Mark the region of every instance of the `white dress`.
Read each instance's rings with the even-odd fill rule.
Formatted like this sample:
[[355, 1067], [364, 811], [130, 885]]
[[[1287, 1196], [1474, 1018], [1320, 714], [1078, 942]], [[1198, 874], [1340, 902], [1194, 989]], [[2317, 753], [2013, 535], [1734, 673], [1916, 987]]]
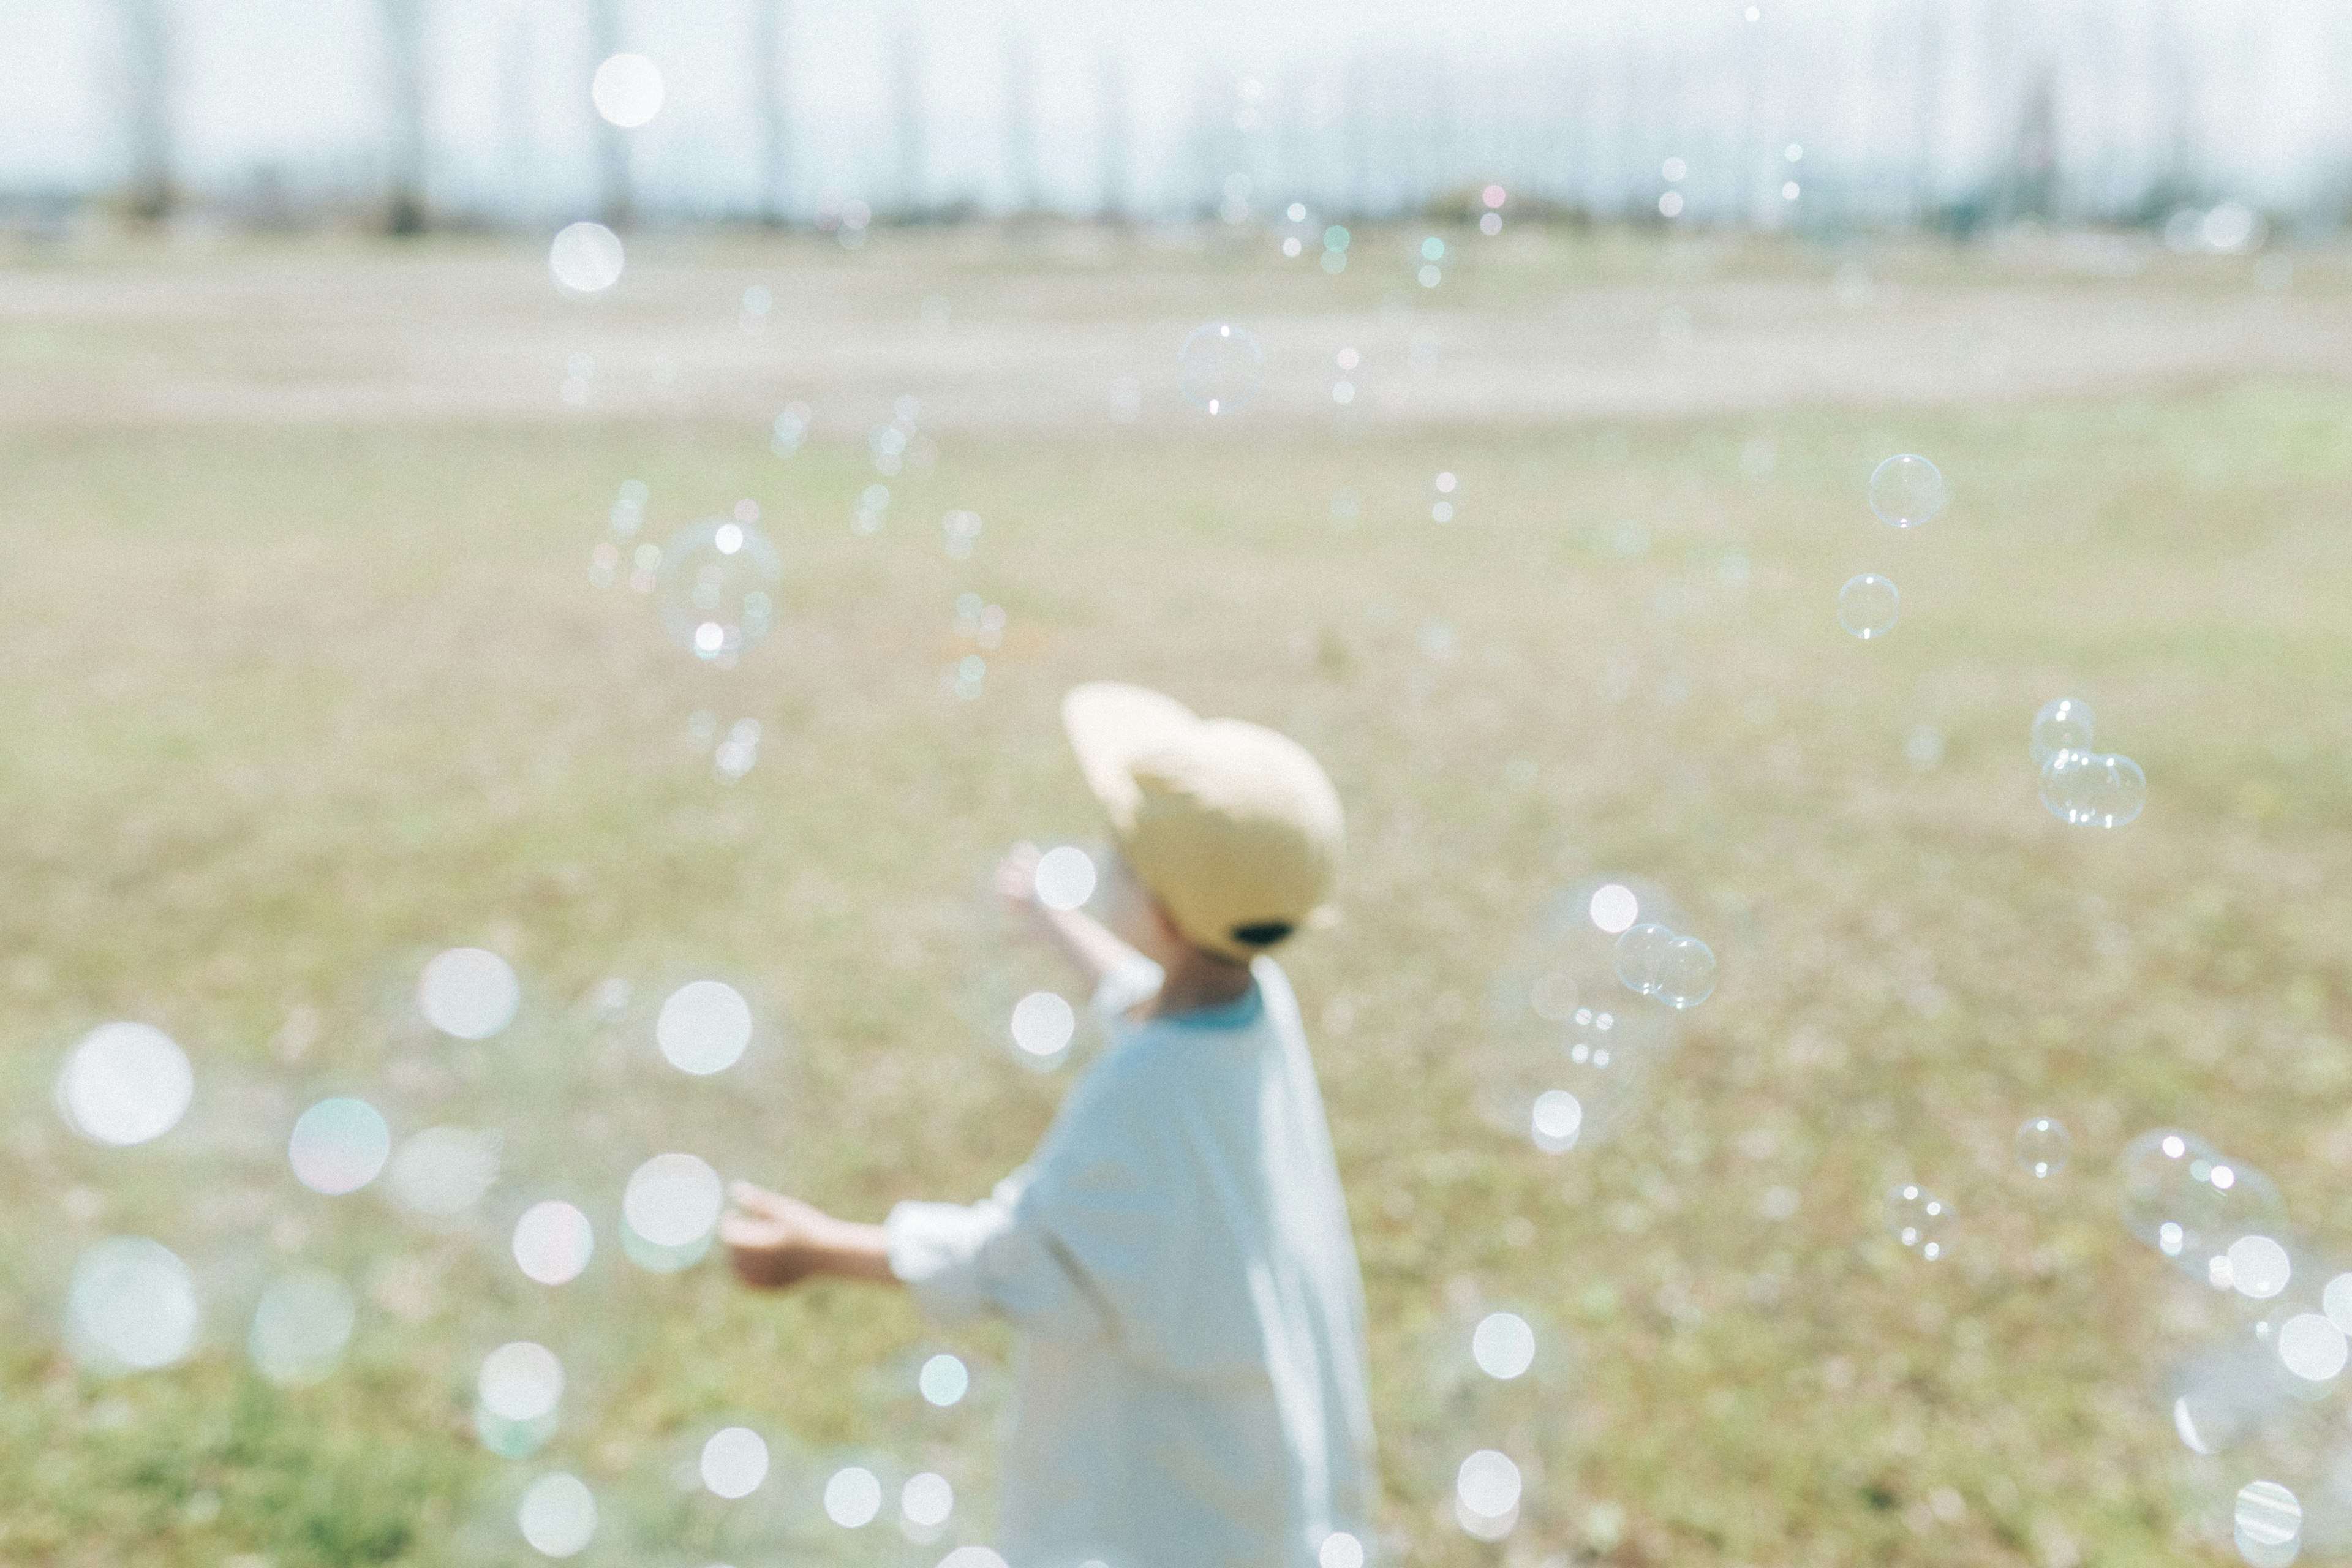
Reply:
[[1076, 1082], [1034, 1156], [979, 1205], [898, 1204], [887, 1219], [890, 1267], [933, 1321], [948, 1326], [993, 1310], [1017, 1328], [1017, 1406], [1003, 1469], [997, 1547], [1015, 1568], [1309, 1568], [1332, 1533], [1347, 1532], [1370, 1551], [1375, 1489], [1360, 1276], [1320, 1096], [1295, 997], [1279, 966], [1261, 956], [1254, 992], [1228, 1006], [1138, 1025], [1115, 1023], [1109, 1050]]

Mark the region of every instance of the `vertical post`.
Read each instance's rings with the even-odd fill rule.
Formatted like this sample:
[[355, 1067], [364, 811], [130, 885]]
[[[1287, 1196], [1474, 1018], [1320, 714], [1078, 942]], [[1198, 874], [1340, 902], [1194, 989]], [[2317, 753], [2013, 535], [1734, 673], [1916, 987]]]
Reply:
[[425, 0], [379, 0], [379, 12], [383, 30], [387, 126], [387, 172], [385, 221], [386, 231], [398, 237], [420, 234], [428, 226], [425, 196]]
[[788, 28], [787, 0], [751, 0], [753, 36], [751, 54], [753, 96], [761, 130], [761, 184], [758, 209], [761, 222], [769, 227], [782, 227], [790, 206], [792, 180], [790, 124], [784, 84], [789, 62], [786, 37]]
[[1129, 182], [1129, 142], [1127, 89], [1123, 61], [1116, 46], [1105, 43], [1098, 57], [1097, 108], [1099, 119], [1098, 142], [1100, 149], [1100, 216], [1105, 222], [1118, 223], [1127, 219], [1131, 194]]
[[923, 205], [924, 152], [919, 45], [913, 12], [903, 8], [898, 13], [893, 37], [892, 71], [897, 164], [897, 203], [901, 217], [911, 219], [920, 215]]
[[1003, 82], [1006, 168], [1009, 200], [1016, 216], [1040, 212], [1045, 205], [1040, 182], [1034, 115], [1035, 79], [1031, 42], [1026, 31], [1017, 26], [1008, 28], [1003, 37]]
[[122, 47], [121, 90], [129, 167], [125, 195], [129, 211], [139, 221], [157, 224], [169, 216], [176, 202], [172, 142], [173, 41], [162, 0], [118, 0]]
[[[627, 132], [605, 120], [591, 107], [603, 199], [603, 221], [616, 230], [633, 226], [635, 213]], [[592, 60], [590, 70], [622, 50], [620, 0], [588, 0]]]

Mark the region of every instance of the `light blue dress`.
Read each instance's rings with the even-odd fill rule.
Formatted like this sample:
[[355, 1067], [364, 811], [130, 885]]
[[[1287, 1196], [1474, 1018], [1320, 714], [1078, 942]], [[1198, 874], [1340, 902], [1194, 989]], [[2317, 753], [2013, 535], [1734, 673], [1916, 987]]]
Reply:
[[1110, 1048], [1076, 1084], [1034, 1156], [979, 1205], [899, 1204], [887, 1219], [890, 1266], [932, 1320], [948, 1326], [995, 1310], [1018, 1330], [1018, 1405], [1003, 1469], [997, 1547], [1015, 1568], [1298, 1568], [1355, 1562], [1371, 1548], [1375, 1488], [1360, 1275], [1322, 1103], [1295, 997], [1279, 966], [1261, 956], [1253, 991], [1223, 1008], [1112, 1027]]

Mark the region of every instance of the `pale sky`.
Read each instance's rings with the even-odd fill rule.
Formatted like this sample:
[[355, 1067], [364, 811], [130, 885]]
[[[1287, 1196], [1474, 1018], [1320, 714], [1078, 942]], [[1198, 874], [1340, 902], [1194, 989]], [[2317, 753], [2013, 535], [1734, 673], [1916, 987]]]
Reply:
[[[1231, 161], [1268, 179], [1445, 184], [1568, 161], [1639, 184], [1664, 152], [1695, 163], [1693, 192], [1748, 143], [1810, 142], [1814, 175], [1909, 165], [1921, 143], [1948, 186], [2011, 145], [2023, 85], [2041, 60], [2057, 72], [2062, 163], [2079, 178], [2128, 183], [2146, 161], [2168, 155], [2186, 103], [2201, 169], [2220, 193], [2276, 203], [2347, 178], [2352, 141], [2352, 5], [2288, 0], [1764, 0], [1752, 24], [1744, 0], [1260, 0], [1259, 4], [970, 0], [795, 0], [787, 87], [794, 110], [796, 205], [829, 192], [887, 203], [895, 193], [891, 38], [905, 17], [920, 43], [927, 196], [1008, 203], [1003, 89], [1008, 32], [1030, 39], [1042, 184], [1053, 203], [1089, 209], [1101, 187], [1099, 99], [1106, 57], [1117, 59], [1129, 95], [1130, 186], [1141, 205], [1195, 199], [1210, 166]], [[298, 187], [368, 188], [381, 164], [383, 54], [376, 0], [163, 0], [178, 29], [178, 161], [199, 188], [232, 189], [266, 164]], [[431, 192], [437, 204], [551, 216], [593, 205], [584, 0], [429, 0]], [[625, 0], [624, 46], [655, 58], [667, 84], [663, 113], [632, 137], [642, 199], [652, 208], [752, 203], [758, 169], [748, 58], [750, 0]], [[0, 188], [104, 186], [121, 176], [117, 0], [8, 0], [0, 5]], [[1265, 129], [1203, 152], [1199, 124], [1234, 114], [1249, 80], [1260, 83]], [[1923, 75], [1920, 16], [1933, 16], [1933, 76]]]

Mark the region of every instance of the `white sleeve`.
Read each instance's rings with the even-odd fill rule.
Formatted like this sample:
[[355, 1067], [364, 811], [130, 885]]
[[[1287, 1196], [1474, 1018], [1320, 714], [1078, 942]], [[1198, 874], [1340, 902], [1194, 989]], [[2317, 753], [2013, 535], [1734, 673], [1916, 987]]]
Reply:
[[1089, 1009], [1106, 1028], [1117, 1024], [1129, 1010], [1160, 992], [1165, 975], [1160, 965], [1139, 954], [1106, 972], [1090, 999]]
[[1105, 1323], [1088, 1283], [1077, 1275], [1066, 1248], [1036, 1222], [1016, 1217], [1016, 1204], [1025, 1183], [1025, 1171], [1007, 1179], [989, 1199], [971, 1205], [914, 1202], [899, 1203], [884, 1222], [888, 1260], [893, 1276], [908, 1286], [924, 1315], [945, 1328], [967, 1322], [992, 1310], [1005, 1313], [1024, 1331], [1056, 1338], [1087, 1338], [1103, 1333]]

